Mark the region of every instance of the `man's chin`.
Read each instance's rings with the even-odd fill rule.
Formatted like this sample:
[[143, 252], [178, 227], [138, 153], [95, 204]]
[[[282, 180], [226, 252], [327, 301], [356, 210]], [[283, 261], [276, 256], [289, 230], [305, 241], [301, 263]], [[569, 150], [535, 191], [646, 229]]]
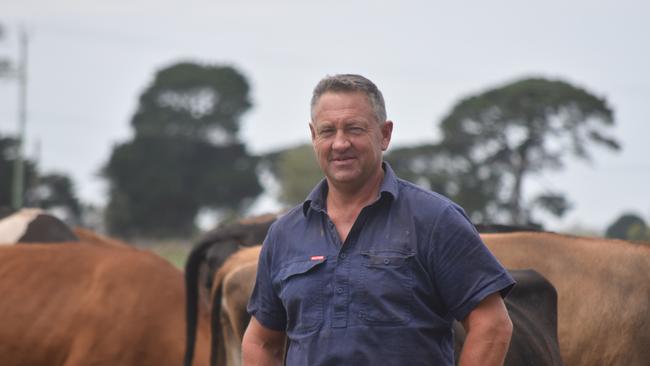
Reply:
[[343, 184], [356, 182], [359, 178], [359, 173], [356, 171], [342, 171], [338, 170], [340, 171], [331, 172], [328, 177], [329, 179], [330, 180], [336, 183], [340, 183]]

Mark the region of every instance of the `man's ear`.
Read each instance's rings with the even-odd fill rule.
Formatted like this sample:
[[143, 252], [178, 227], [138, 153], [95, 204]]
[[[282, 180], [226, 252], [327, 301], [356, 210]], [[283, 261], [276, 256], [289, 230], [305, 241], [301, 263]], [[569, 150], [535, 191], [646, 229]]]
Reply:
[[311, 122], [310, 121], [309, 126], [311, 134], [311, 138], [313, 142], [314, 141], [316, 136], [315, 129], [315, 128]]
[[392, 135], [393, 127], [393, 122], [389, 120], [387, 120], [384, 124], [380, 126], [381, 131], [382, 135], [382, 144], [381, 142], [382, 151], [386, 151], [390, 143]]

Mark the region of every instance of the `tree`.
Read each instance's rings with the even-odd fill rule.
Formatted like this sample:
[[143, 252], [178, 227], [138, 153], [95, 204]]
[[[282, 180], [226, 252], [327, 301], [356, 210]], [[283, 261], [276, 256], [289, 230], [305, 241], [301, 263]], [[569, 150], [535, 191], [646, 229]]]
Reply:
[[280, 202], [291, 206], [303, 201], [319, 181], [323, 178], [323, 174], [318, 165], [314, 156], [313, 148], [311, 144], [302, 144], [297, 146], [291, 147], [267, 154], [261, 158], [269, 168], [270, 171], [280, 184], [280, 190], [277, 197]]
[[[25, 186], [23, 201], [28, 207], [37, 207], [49, 210], [59, 210], [59, 218], [72, 225], [80, 225], [82, 218], [82, 211], [80, 202], [76, 196], [72, 180], [63, 173], [50, 173], [42, 175], [38, 172], [36, 165], [32, 160], [25, 159]], [[13, 172], [13, 166], [16, 154], [17, 140], [13, 138], [0, 136], [0, 207], [9, 207], [11, 203]]]
[[110, 198], [106, 213], [107, 227], [114, 234], [124, 236], [187, 236], [195, 231], [195, 217], [201, 208], [210, 208], [228, 213], [241, 211], [261, 190], [255, 171], [257, 159], [250, 155], [238, 136], [240, 117], [251, 105], [248, 95], [249, 89], [246, 79], [232, 67], [189, 63], [180, 63], [163, 69], [156, 74], [153, 82], [141, 95], [138, 108], [131, 122], [136, 136], [130, 141], [117, 145], [102, 172], [110, 184]]
[[586, 90], [563, 81], [528, 77], [463, 99], [454, 106], [440, 124], [442, 139], [439, 144], [393, 152], [390, 156], [401, 157], [400, 170], [415, 170], [417, 178], [428, 182], [460, 203], [470, 203], [468, 211], [474, 219], [481, 221], [507, 220], [512, 224], [522, 225], [533, 221], [532, 211], [542, 208], [559, 217], [571, 207], [563, 192], [550, 190], [524, 203], [523, 192], [525, 178], [544, 171], [561, 169], [567, 156], [571, 155], [584, 160], [590, 160], [590, 145], [599, 145], [611, 150], [620, 150], [620, 144], [606, 132], [614, 123], [613, 113], [605, 99], [594, 95]]
[[39, 207], [48, 210], [63, 210], [61, 219], [72, 225], [80, 225], [82, 220], [82, 207], [76, 195], [73, 182], [68, 176], [63, 173], [50, 173], [48, 174], [39, 176], [34, 180], [34, 184], [29, 187], [27, 191], [27, 198], [26, 202], [31, 206]]
[[498, 216], [500, 208], [494, 198], [500, 182], [499, 173], [462, 157], [451, 154], [441, 144], [425, 144], [417, 146], [397, 148], [390, 151], [385, 157], [399, 176], [427, 188], [445, 195], [451, 198], [465, 209], [475, 222], [498, 222], [493, 218]]
[[646, 241], [650, 242], [650, 229], [641, 217], [632, 213], [624, 213], [617, 219], [606, 229], [605, 236], [609, 238], [613, 238], [627, 240]]
[[[10, 137], [6, 137], [0, 136], [0, 207], [11, 207], [12, 201], [14, 165], [17, 154], [18, 143], [17, 139]], [[34, 162], [28, 159], [25, 159], [24, 164], [25, 183], [28, 186], [34, 182], [37, 176], [36, 166]], [[23, 202], [26, 198], [26, 192], [23, 199]]]

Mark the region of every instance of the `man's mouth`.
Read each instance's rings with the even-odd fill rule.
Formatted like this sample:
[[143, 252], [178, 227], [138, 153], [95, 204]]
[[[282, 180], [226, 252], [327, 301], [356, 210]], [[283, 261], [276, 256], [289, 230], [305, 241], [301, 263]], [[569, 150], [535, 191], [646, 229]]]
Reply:
[[337, 162], [343, 162], [348, 161], [354, 159], [354, 157], [350, 156], [343, 156], [339, 157], [335, 157], [331, 159], [332, 161]]

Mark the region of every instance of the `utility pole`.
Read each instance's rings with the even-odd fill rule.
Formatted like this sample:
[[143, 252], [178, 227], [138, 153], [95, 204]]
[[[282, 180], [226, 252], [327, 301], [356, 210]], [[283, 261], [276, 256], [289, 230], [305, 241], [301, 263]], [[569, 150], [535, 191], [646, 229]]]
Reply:
[[22, 208], [23, 204], [25, 176], [24, 161], [24, 145], [27, 117], [27, 76], [28, 36], [25, 30], [21, 28], [19, 38], [19, 55], [18, 64], [16, 72], [16, 76], [18, 81], [18, 124], [17, 137], [16, 156], [14, 162], [12, 196], [12, 205], [14, 209], [18, 210]]

